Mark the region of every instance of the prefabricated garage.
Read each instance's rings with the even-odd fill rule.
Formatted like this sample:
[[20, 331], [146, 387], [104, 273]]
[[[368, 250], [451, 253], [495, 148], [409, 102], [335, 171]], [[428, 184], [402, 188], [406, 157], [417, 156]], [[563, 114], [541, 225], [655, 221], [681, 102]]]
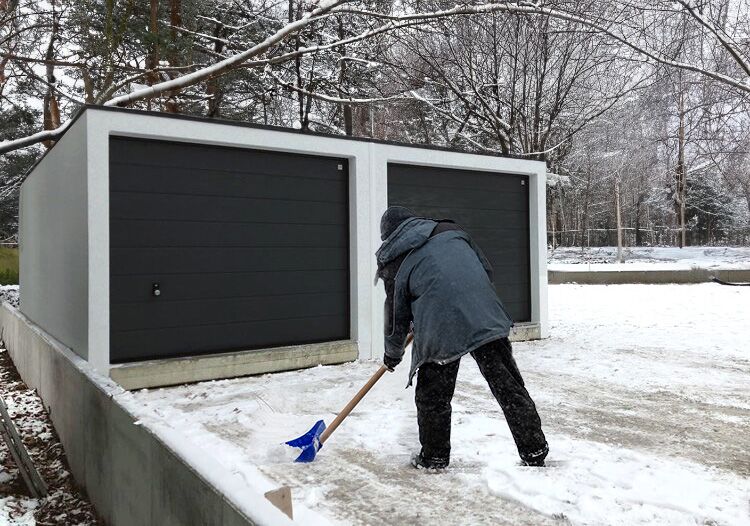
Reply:
[[517, 324], [517, 337], [538, 338], [546, 333], [545, 166], [540, 162], [298, 132], [292, 130], [120, 109], [85, 107], [58, 142], [33, 169], [21, 188], [20, 217], [21, 269], [21, 312], [59, 341], [128, 388], [194, 381], [379, 357], [382, 352], [382, 288], [373, 287], [380, 215], [390, 203], [408, 206], [424, 216], [455, 219], [475, 238], [495, 268], [497, 290]]

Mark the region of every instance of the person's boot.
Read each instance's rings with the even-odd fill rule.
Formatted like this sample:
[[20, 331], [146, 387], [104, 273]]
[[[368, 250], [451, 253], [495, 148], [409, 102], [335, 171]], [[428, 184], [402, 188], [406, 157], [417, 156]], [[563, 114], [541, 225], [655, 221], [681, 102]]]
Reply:
[[545, 459], [549, 452], [549, 448], [546, 443], [543, 448], [537, 451], [527, 454], [521, 455], [521, 463], [523, 466], [538, 467], [545, 467]]
[[449, 465], [449, 457], [424, 457], [422, 451], [412, 457], [411, 463], [414, 468], [419, 469], [423, 469], [435, 472], [444, 471]]

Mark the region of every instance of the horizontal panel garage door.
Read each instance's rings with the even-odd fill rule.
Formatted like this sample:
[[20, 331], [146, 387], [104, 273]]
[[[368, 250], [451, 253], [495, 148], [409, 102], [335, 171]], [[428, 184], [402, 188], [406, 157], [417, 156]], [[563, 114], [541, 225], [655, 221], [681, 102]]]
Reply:
[[495, 270], [495, 284], [499, 295], [514, 320], [518, 322], [531, 320], [530, 289], [529, 213], [528, 177], [476, 171], [422, 167], [398, 164], [389, 164], [388, 171], [388, 204], [405, 206], [425, 217], [453, 219], [468, 232], [485, 253]]
[[348, 169], [346, 160], [243, 149], [117, 137], [110, 140], [110, 230], [111, 362], [117, 362], [350, 339], [349, 279]]

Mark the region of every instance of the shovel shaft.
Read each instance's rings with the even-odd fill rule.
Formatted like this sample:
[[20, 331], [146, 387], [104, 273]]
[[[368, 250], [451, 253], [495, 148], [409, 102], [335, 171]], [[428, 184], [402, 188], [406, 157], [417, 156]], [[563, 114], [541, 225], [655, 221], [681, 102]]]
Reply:
[[[324, 431], [320, 436], [320, 444], [322, 445], [364, 397], [369, 391], [389, 369], [383, 364], [368, 381], [342, 410], [332, 422]], [[413, 340], [413, 332], [407, 336], [404, 346], [408, 346]]]
[[320, 438], [320, 443], [323, 444], [327, 439], [336, 429], [341, 423], [351, 412], [356, 406], [388, 369], [384, 364], [376, 372], [343, 409], [321, 435]]

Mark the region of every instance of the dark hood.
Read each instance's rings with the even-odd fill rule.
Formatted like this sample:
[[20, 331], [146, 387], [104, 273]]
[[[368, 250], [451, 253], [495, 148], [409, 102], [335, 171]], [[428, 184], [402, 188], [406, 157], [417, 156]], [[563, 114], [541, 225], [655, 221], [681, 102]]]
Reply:
[[391, 261], [408, 252], [424, 245], [429, 239], [432, 232], [437, 224], [435, 220], [423, 218], [413, 217], [400, 223], [396, 229], [384, 240], [381, 246], [376, 253], [376, 257], [379, 269]]
[[405, 220], [415, 217], [415, 215], [410, 209], [400, 206], [390, 206], [384, 213], [381, 219], [380, 225], [381, 239], [384, 242]]

